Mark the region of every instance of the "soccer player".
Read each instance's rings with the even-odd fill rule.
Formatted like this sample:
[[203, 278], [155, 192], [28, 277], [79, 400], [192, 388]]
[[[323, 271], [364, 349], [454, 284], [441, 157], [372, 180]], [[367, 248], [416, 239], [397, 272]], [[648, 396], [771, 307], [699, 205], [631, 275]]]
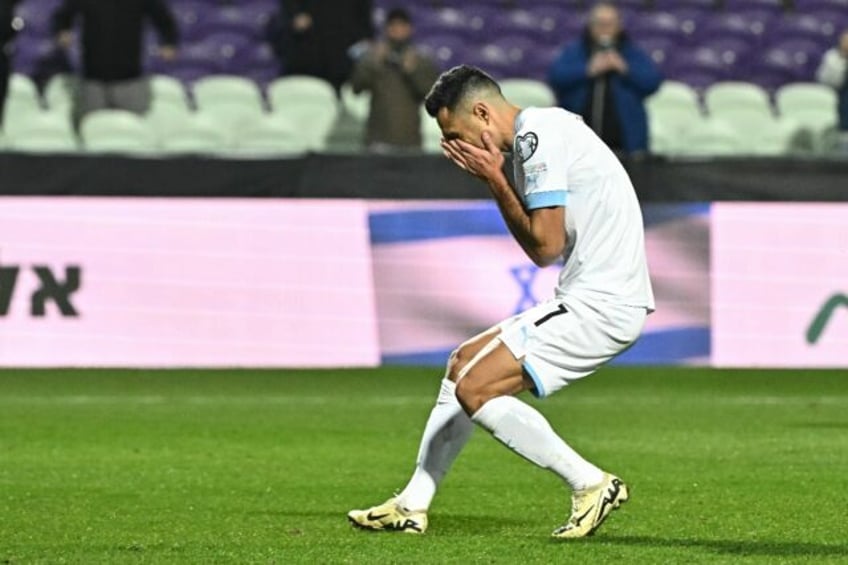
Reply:
[[[425, 427], [414, 473], [402, 492], [381, 505], [347, 514], [352, 524], [365, 529], [424, 533], [428, 524], [427, 512], [438, 486], [477, 424], [525, 459], [558, 475], [572, 491], [571, 515], [553, 534], [557, 538], [580, 538], [595, 532], [608, 515], [628, 499], [628, 488], [618, 477], [606, 472], [576, 453], [553, 429], [541, 413], [513, 395], [527, 390], [542, 398], [590, 374], [634, 343], [655, 305], [646, 262], [642, 213], [629, 177], [615, 155], [578, 116], [558, 108], [518, 108], [504, 98], [497, 83], [480, 69], [461, 65], [441, 74], [425, 100], [426, 111], [441, 125], [444, 154], [460, 168], [486, 182], [512, 235], [534, 263], [544, 267], [564, 260], [554, 297], [493, 327], [459, 346], [449, 359], [439, 395]], [[515, 175], [514, 188], [503, 172], [504, 152], [511, 152]]]

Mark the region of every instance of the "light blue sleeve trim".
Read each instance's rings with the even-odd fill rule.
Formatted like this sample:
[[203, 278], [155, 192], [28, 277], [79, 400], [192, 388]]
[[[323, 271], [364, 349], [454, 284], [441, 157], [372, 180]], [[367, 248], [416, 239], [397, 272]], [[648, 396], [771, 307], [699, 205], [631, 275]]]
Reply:
[[522, 365], [525, 371], [531, 378], [534, 384], [535, 390], [531, 391], [537, 398], [545, 398], [546, 393], [542, 385], [541, 380], [536, 372], [530, 364], [525, 358]]
[[527, 207], [530, 210], [549, 207], [565, 206], [567, 201], [567, 191], [563, 190], [555, 190], [551, 191], [537, 192], [524, 195]]

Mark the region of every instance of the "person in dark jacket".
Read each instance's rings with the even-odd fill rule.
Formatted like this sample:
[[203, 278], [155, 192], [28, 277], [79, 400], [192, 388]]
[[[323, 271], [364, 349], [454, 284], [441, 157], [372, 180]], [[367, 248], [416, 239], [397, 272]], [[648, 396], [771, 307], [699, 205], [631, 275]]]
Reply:
[[325, 0], [282, 0], [283, 46], [280, 50], [284, 59], [283, 66], [287, 74], [298, 74], [314, 76], [329, 81], [337, 90], [349, 79], [353, 66], [353, 61], [348, 52], [355, 45], [373, 37], [372, 12], [372, 0], [347, 0], [336, 2], [329, 2]]
[[648, 128], [644, 100], [658, 89], [662, 81], [660, 72], [649, 56], [638, 48], [624, 33], [620, 14], [616, 7], [608, 3], [599, 3], [592, 9], [583, 39], [566, 46], [549, 70], [549, 81], [557, 96], [559, 105], [568, 110], [582, 115], [587, 124], [613, 149], [628, 154], [644, 152], [648, 150]]
[[159, 55], [168, 61], [175, 57], [178, 35], [176, 23], [165, 0], [124, 0], [120, 2], [97, 0], [64, 0], [53, 16], [53, 29], [59, 44], [67, 49], [73, 41], [72, 29], [77, 18], [81, 19], [83, 60], [82, 79], [79, 84], [73, 118], [77, 124], [86, 113], [99, 109], [111, 108], [128, 110], [142, 115], [148, 110], [151, 96], [149, 82], [143, 75], [142, 60], [144, 22], [148, 18], [157, 30], [161, 44]]
[[370, 91], [371, 95], [370, 111], [365, 140], [366, 146], [377, 153], [421, 147], [420, 106], [438, 76], [438, 71], [432, 61], [416, 49], [412, 43], [413, 27], [409, 13], [402, 9], [394, 9], [388, 13], [385, 24], [384, 39], [374, 44], [370, 50], [357, 61], [351, 80], [354, 92]]
[[848, 133], [848, 28], [841, 34], [839, 44], [825, 53], [816, 74], [818, 81], [835, 89], [838, 97], [839, 130]]
[[14, 14], [14, 8], [19, 0], [0, 0], [0, 126], [2, 126], [4, 113], [5, 103], [8, 89], [9, 77], [11, 71], [10, 64], [11, 42], [17, 32], [13, 26]]

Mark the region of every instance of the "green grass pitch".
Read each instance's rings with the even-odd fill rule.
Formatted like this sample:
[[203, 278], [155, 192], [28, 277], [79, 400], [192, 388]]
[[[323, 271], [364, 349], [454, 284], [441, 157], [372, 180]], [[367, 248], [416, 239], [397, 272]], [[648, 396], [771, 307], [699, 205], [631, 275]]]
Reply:
[[430, 530], [422, 537], [351, 530], [344, 517], [347, 510], [380, 502], [404, 484], [414, 460], [419, 436], [442, 377], [438, 370], [387, 369], [373, 370], [298, 371], [0, 371], [0, 563], [790, 563], [848, 563], [848, 372], [766, 371], [608, 368], [545, 401], [533, 401], [575, 448], [629, 482], [633, 497], [591, 539], [556, 543], [547, 536], [567, 515], [567, 491], [556, 477], [523, 461], [479, 429], [447, 478], [430, 512]]

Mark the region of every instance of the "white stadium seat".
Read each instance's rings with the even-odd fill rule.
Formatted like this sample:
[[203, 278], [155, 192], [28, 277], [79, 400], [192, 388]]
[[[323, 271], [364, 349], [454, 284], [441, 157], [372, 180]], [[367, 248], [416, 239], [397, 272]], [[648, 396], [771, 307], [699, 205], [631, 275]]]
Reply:
[[155, 133], [142, 117], [130, 112], [122, 110], [98, 110], [83, 117], [80, 127], [80, 135], [86, 151], [95, 152], [140, 153], [150, 153], [155, 151], [157, 146]]
[[528, 107], [549, 107], [556, 105], [556, 100], [553, 92], [547, 84], [539, 81], [527, 79], [506, 79], [500, 82], [501, 89], [505, 97], [511, 102], [523, 108]]

